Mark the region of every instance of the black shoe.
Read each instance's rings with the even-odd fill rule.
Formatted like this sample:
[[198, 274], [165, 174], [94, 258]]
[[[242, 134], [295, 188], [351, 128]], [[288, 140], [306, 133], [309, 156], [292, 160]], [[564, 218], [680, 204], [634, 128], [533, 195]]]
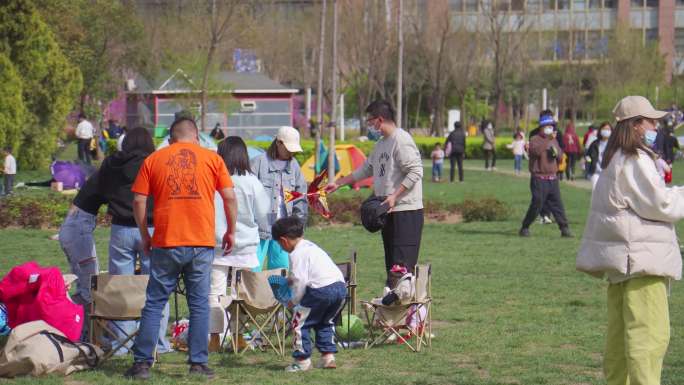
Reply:
[[124, 373], [124, 377], [131, 379], [142, 380], [146, 380], [150, 378], [150, 371], [149, 373], [150, 366], [148, 363], [142, 362], [135, 362], [133, 366]]
[[215, 375], [214, 371], [209, 368], [206, 364], [191, 364], [189, 371], [190, 376], [191, 375], [200, 375], [204, 376], [208, 379], [212, 379]]
[[561, 237], [568, 238], [572, 238], [573, 236], [568, 227], [565, 227], [561, 229]]
[[530, 235], [530, 233], [528, 228], [521, 228], [519, 232], [519, 236], [522, 237], [529, 237]]
[[381, 303], [385, 306], [389, 306], [393, 304], [399, 300], [399, 297], [393, 290], [386, 295], [382, 298]]

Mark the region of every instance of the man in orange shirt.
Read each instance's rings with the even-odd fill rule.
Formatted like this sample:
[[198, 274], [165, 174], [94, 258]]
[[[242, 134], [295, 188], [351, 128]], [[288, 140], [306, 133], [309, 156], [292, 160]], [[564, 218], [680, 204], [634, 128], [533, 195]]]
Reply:
[[[183, 272], [190, 314], [190, 323], [188, 340], [190, 373], [213, 378], [213, 371], [208, 368], [208, 345], [210, 276], [215, 242], [214, 227], [215, 223], [214, 198], [216, 190], [222, 196], [228, 225], [228, 229], [223, 238], [223, 247], [227, 254], [234, 244], [237, 209], [233, 184], [222, 159], [218, 154], [200, 147], [197, 126], [192, 119], [180, 118], [171, 125], [170, 146], [157, 151], [146, 158], [132, 187], [134, 194], [134, 215], [140, 231], [144, 252], [151, 252], [150, 275], [146, 293], [146, 301], [134, 347], [134, 365], [124, 374], [127, 378], [148, 379], [159, 330], [161, 313], [177, 283], [179, 275]], [[147, 225], [146, 210], [148, 196], [154, 199], [153, 219], [154, 223], [154, 234], [151, 238]]]

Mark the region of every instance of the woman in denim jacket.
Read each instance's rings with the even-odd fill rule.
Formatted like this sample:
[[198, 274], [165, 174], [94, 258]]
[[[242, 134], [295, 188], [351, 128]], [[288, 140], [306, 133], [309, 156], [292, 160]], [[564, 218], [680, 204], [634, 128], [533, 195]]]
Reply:
[[259, 266], [253, 271], [261, 271], [265, 264], [270, 269], [288, 268], [289, 264], [288, 254], [281, 248], [277, 241], [272, 240], [270, 227], [279, 219], [283, 217], [296, 216], [306, 224], [308, 208], [306, 199], [299, 199], [292, 202], [285, 202], [285, 192], [290, 191], [296, 191], [306, 195], [307, 185], [298, 162], [292, 155], [302, 151], [299, 141], [299, 133], [295, 128], [283, 126], [279, 130], [277, 135], [266, 152], [252, 159], [251, 168], [263, 185], [270, 200], [270, 208], [268, 212], [268, 227], [259, 229], [260, 242], [258, 250]]

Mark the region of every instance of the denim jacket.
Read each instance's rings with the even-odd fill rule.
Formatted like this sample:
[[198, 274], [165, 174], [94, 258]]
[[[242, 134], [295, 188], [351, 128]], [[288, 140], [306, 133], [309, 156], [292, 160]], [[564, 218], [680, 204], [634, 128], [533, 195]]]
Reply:
[[[283, 172], [282, 183], [285, 190], [296, 191], [306, 195], [307, 185], [298, 163], [294, 158], [287, 162], [287, 167], [283, 170], [278, 170], [272, 160], [265, 153], [256, 157], [251, 160], [251, 170], [261, 182], [270, 200], [270, 208], [267, 215], [269, 228], [259, 228], [259, 235], [261, 239], [271, 239], [271, 230], [270, 226], [277, 220], [279, 208], [278, 205], [278, 199], [281, 187], [281, 179], [279, 174]], [[306, 199], [299, 199], [292, 202], [286, 203], [287, 216], [295, 215], [306, 223], [308, 210], [308, 204]]]

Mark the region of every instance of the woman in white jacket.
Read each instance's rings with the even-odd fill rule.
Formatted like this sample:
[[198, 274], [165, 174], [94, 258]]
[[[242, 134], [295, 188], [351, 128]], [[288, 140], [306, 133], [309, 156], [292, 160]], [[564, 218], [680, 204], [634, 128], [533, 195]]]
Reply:
[[226, 306], [226, 301], [220, 301], [222, 296], [229, 300], [231, 296], [226, 297], [228, 273], [230, 268], [252, 269], [258, 267], [257, 249], [260, 241], [259, 234], [259, 228], [268, 226], [267, 214], [270, 207], [270, 200], [258, 178], [251, 172], [248, 154], [246, 145], [240, 137], [231, 136], [219, 143], [218, 154], [222, 157], [233, 180], [238, 209], [236, 225], [235, 244], [230, 254], [225, 255], [221, 246], [223, 237], [220, 233], [225, 233], [227, 226], [223, 212], [222, 201], [218, 195], [215, 200], [216, 220], [215, 229], [217, 246], [212, 267], [209, 300], [212, 310], [210, 332], [217, 335], [212, 337], [212, 342], [217, 343], [219, 333], [224, 333], [226, 322], [221, 302]]
[[656, 137], [655, 120], [665, 116], [666, 112], [656, 111], [647, 99], [640, 96], [627, 96], [612, 110], [618, 122], [610, 138], [602, 160], [602, 173], [592, 194], [591, 210], [577, 257], [577, 269], [608, 281], [608, 322], [604, 363], [604, 371], [608, 385], [654, 385], [659, 384], [663, 360], [670, 338], [669, 316], [667, 295], [669, 280], [681, 280], [682, 264], [674, 223], [684, 217], [684, 187], [667, 187], [658, 173], [655, 163], [655, 154], [649, 149]]

